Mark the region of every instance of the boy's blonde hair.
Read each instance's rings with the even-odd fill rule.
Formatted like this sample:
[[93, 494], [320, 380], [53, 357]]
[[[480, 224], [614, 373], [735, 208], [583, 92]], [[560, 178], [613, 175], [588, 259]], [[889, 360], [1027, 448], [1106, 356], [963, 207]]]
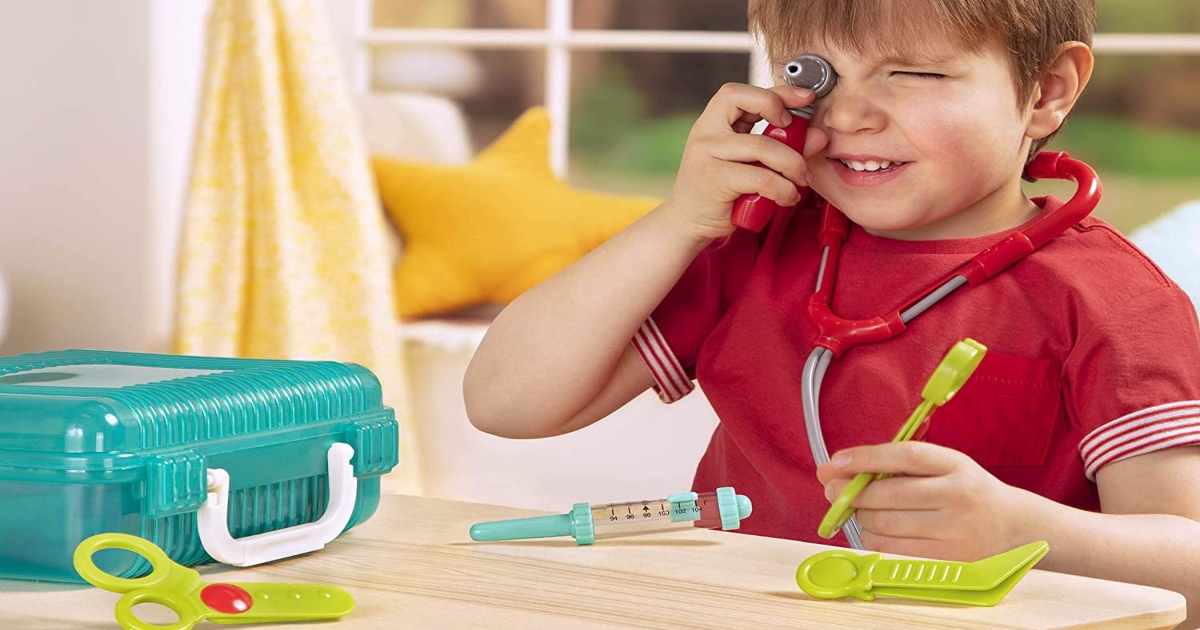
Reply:
[[[1019, 107], [1027, 104], [1043, 74], [1054, 59], [1059, 44], [1076, 40], [1091, 46], [1096, 10], [1096, 0], [749, 0], [748, 16], [750, 31], [762, 36], [773, 67], [786, 62], [788, 57], [811, 50], [814, 44], [830, 45], [855, 53], [893, 55], [911, 52], [912, 44], [947, 36], [972, 53], [997, 43], [1008, 52]], [[1029, 156], [1035, 155], [1055, 134], [1033, 142]]]

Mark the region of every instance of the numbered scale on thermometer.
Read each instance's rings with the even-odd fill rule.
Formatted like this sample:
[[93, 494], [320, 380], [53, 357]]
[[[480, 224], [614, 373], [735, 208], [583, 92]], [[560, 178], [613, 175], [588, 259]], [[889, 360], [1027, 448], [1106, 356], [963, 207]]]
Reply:
[[732, 530], [740, 527], [740, 521], [750, 515], [752, 508], [750, 500], [745, 495], [737, 495], [731, 486], [707, 493], [678, 493], [662, 499], [593, 505], [589, 503], [578, 503], [566, 514], [475, 524], [470, 531], [471, 539], [478, 541], [490, 541], [567, 536], [572, 536], [578, 544], [587, 545], [599, 539], [678, 529], [698, 528]]

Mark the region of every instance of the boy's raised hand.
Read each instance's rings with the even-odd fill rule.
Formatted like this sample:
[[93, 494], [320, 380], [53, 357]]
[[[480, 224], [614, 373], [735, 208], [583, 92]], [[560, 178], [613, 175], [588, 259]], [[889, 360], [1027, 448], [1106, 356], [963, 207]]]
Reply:
[[834, 501], [854, 476], [860, 473], [890, 473], [898, 476], [872, 481], [852, 503], [862, 532], [861, 540], [867, 549], [884, 553], [962, 561], [974, 561], [1004, 552], [1028, 542], [1019, 531], [1021, 500], [1029, 493], [1003, 483], [966, 455], [946, 447], [920, 442], [900, 442], [851, 448], [836, 453], [831, 461], [817, 469], [818, 480], [824, 485], [826, 500]]
[[[784, 85], [768, 89], [737, 83], [727, 83], [713, 97], [689, 134], [673, 191], [665, 205], [684, 226], [702, 238], [719, 238], [733, 232], [730, 216], [733, 204], [741, 195], [757, 193], [774, 201], [782, 207], [795, 205], [801, 199], [797, 187], [807, 186], [811, 178], [804, 157], [775, 139], [750, 133], [753, 126], [763, 119], [777, 127], [787, 127], [793, 116], [787, 109], [807, 106], [814, 101], [813, 91]], [[803, 153], [808, 158], [820, 152], [829, 142], [823, 131], [810, 126]], [[756, 167], [753, 162], [760, 162], [768, 168]]]

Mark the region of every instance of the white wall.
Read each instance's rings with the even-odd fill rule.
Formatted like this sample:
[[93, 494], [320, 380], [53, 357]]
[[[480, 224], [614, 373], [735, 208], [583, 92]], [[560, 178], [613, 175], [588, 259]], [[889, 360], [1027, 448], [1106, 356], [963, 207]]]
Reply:
[[1, 1], [0, 10], [0, 77], [4, 77], [0, 95], [0, 264], [11, 281], [13, 296], [12, 325], [0, 353], [68, 347], [136, 348], [141, 345], [147, 228], [149, 78], [146, 65], [149, 37], [148, 0], [89, 1], [85, 0]]
[[152, 0], [150, 8], [151, 27], [149, 60], [150, 92], [150, 168], [149, 211], [147, 215], [147, 246], [145, 264], [147, 275], [143, 344], [145, 351], [169, 352], [173, 322], [177, 251], [191, 161], [195, 127], [204, 72], [206, 23], [211, 0]]

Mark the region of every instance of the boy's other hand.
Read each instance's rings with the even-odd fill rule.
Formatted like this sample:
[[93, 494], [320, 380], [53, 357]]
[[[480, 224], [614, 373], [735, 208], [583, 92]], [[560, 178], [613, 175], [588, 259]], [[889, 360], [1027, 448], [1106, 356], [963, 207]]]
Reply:
[[862, 543], [870, 550], [885, 553], [970, 562], [995, 555], [1032, 541], [1021, 539], [1017, 520], [1021, 518], [1019, 504], [1025, 492], [1003, 483], [963, 453], [944, 447], [920, 442], [901, 442], [851, 448], [835, 454], [831, 462], [820, 466], [817, 471], [818, 480], [825, 486], [825, 496], [832, 504], [855, 475], [862, 473], [890, 473], [898, 476], [871, 482], [852, 503], [862, 532]]
[[[699, 237], [711, 239], [729, 235], [734, 229], [730, 217], [733, 204], [741, 195], [758, 193], [784, 207], [793, 206], [800, 201], [799, 187], [807, 186], [811, 178], [804, 157], [778, 140], [749, 132], [761, 119], [777, 127], [787, 127], [792, 121], [792, 114], [786, 109], [807, 106], [814, 101], [813, 91], [784, 85], [768, 89], [731, 82], [723, 86], [709, 103], [689, 134], [672, 194], [664, 205], [684, 226]], [[823, 131], [810, 126], [803, 154], [810, 157], [824, 149], [829, 139]], [[768, 168], [755, 166], [759, 161]]]

